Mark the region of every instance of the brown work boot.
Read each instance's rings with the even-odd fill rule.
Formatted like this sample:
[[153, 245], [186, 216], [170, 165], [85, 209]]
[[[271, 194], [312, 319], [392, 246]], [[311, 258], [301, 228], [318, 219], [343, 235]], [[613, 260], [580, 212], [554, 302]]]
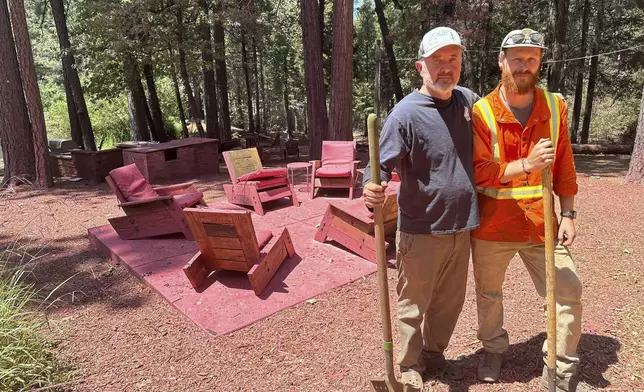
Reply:
[[484, 355], [479, 365], [477, 373], [477, 378], [482, 381], [490, 383], [498, 381], [500, 377], [500, 373], [501, 369], [504, 359], [504, 354], [500, 354], [492, 353], [485, 351]]
[[424, 392], [423, 385], [423, 381], [421, 375], [415, 370], [410, 369], [403, 372], [401, 376], [401, 382], [403, 385], [403, 392]]
[[[556, 376], [556, 386], [557, 392], [588, 392], [595, 391], [595, 388], [584, 382], [580, 380], [577, 375], [572, 375], [568, 377], [564, 377]], [[547, 390], [548, 387], [548, 370], [547, 366], [544, 366], [542, 374], [541, 383]]]

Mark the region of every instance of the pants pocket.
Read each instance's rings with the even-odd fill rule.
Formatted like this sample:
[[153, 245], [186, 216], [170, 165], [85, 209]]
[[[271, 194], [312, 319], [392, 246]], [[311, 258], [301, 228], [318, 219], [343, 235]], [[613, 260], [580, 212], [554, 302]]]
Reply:
[[414, 234], [405, 233], [398, 230], [396, 233], [396, 244], [397, 252], [400, 256], [404, 256], [408, 254], [412, 247], [414, 240]]

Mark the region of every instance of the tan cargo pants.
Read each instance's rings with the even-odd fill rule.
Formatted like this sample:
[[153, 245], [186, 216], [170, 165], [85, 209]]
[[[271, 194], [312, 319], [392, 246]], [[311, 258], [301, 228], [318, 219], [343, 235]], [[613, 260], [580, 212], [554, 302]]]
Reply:
[[[514, 255], [518, 253], [527, 269], [540, 296], [546, 297], [545, 256], [545, 244], [484, 241], [472, 238], [473, 268], [476, 286], [478, 321], [479, 326], [478, 335], [486, 351], [494, 353], [505, 353], [509, 344], [508, 332], [503, 328], [503, 293], [502, 288], [507, 268]], [[579, 360], [576, 350], [581, 334], [581, 320], [582, 306], [581, 301], [582, 285], [579, 279], [570, 253], [566, 247], [558, 244], [555, 249], [556, 281], [555, 295], [557, 304], [557, 375], [564, 377], [574, 374]], [[547, 341], [543, 344], [544, 361], [545, 361], [547, 345]]]
[[470, 250], [470, 232], [443, 235], [417, 234], [410, 234], [398, 231], [396, 237], [398, 278], [397, 290], [398, 296], [397, 311], [400, 346], [398, 361], [401, 371], [412, 369], [422, 373], [425, 369], [425, 364], [443, 359], [443, 353], [449, 342], [463, 306], [465, 296]]

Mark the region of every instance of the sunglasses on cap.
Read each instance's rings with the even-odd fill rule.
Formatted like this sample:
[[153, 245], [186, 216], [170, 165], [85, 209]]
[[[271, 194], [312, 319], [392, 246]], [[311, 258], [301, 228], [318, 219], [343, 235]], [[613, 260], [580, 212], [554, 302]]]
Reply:
[[544, 46], [544, 35], [540, 33], [528, 30], [523, 32], [514, 34], [509, 36], [504, 42], [503, 47], [509, 45], [513, 45], [526, 44], [538, 46]]

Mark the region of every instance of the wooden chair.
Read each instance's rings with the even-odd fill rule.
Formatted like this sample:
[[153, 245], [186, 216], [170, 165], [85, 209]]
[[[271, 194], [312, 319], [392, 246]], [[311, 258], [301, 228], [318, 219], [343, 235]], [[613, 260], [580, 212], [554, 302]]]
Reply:
[[353, 193], [355, 188], [357, 168], [359, 161], [355, 160], [356, 152], [356, 141], [323, 141], [322, 147], [321, 160], [310, 161], [313, 165], [311, 184], [311, 199], [314, 199], [315, 188], [349, 188], [349, 199], [353, 199]]
[[286, 197], [291, 197], [294, 207], [299, 205], [292, 184], [288, 181], [286, 168], [263, 168], [256, 148], [249, 149], [233, 150], [223, 153], [232, 183], [224, 185], [224, 189], [228, 202], [235, 204], [253, 206], [256, 213], [260, 215], [265, 215], [262, 203]]
[[132, 164], [111, 170], [105, 179], [119, 201], [119, 206], [124, 212], [126, 216], [107, 219], [121, 239], [135, 239], [181, 232], [191, 241], [194, 237], [185, 222], [182, 209], [188, 207], [200, 206], [207, 207], [206, 203], [203, 199], [203, 193], [196, 189], [193, 182], [164, 186], [151, 186], [143, 176], [136, 165]]
[[[350, 201], [330, 201], [322, 221], [314, 237], [316, 241], [323, 243], [328, 239], [333, 240], [371, 262], [376, 263], [376, 252], [374, 226], [375, 228], [374, 215], [365, 206], [363, 197]], [[396, 233], [398, 213], [397, 193], [401, 182], [391, 181], [387, 187], [383, 211], [385, 237], [393, 237]], [[385, 245], [389, 247], [389, 241]]]
[[211, 272], [218, 270], [229, 270], [246, 272], [256, 296], [261, 294], [285, 259], [294, 255], [295, 251], [289, 232], [285, 227], [277, 240], [270, 242], [273, 236], [272, 232], [254, 229], [249, 210], [231, 210], [186, 208], [183, 212], [187, 219], [188, 224], [195, 237], [199, 250], [182, 269], [195, 289], [199, 288], [204, 282]]

